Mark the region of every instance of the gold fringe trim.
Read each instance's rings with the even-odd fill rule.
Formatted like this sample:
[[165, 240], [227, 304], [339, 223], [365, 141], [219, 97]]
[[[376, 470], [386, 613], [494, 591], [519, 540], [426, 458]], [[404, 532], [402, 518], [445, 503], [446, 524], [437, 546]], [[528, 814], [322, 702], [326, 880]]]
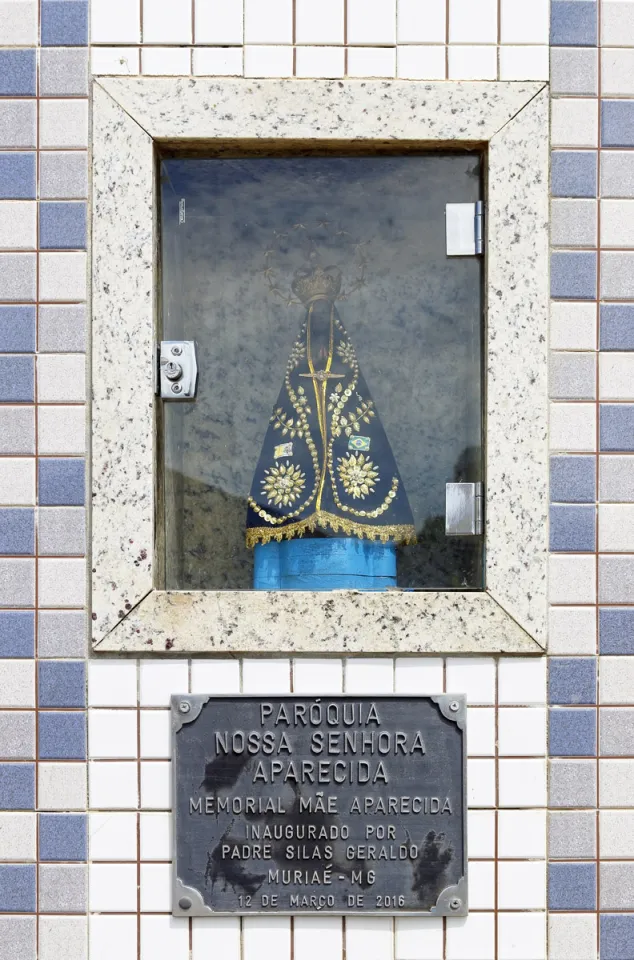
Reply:
[[246, 544], [249, 549], [260, 543], [266, 544], [273, 540], [280, 542], [284, 539], [301, 538], [307, 532], [311, 533], [320, 528], [330, 529], [335, 533], [342, 531], [347, 535], [355, 535], [361, 539], [365, 538], [372, 541], [379, 540], [383, 543], [392, 542], [409, 545], [417, 542], [414, 525], [375, 525], [365, 524], [343, 518], [325, 511], [317, 511], [307, 518], [277, 529], [266, 527], [252, 527], [246, 530]]

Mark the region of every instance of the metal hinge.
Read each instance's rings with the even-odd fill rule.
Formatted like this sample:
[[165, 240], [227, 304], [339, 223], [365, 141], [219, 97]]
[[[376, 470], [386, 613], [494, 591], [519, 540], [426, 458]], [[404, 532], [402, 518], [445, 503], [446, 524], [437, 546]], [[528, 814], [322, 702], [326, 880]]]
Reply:
[[470, 256], [484, 254], [484, 201], [478, 201], [474, 203], [446, 203], [446, 252], [448, 256]]
[[452, 483], [446, 483], [446, 509], [445, 530], [446, 536], [462, 536], [479, 535], [483, 533], [483, 486], [482, 482], [470, 483]]
[[177, 401], [193, 400], [196, 395], [198, 373], [195, 341], [162, 341], [156, 347], [156, 364], [155, 385], [156, 392], [162, 399]]

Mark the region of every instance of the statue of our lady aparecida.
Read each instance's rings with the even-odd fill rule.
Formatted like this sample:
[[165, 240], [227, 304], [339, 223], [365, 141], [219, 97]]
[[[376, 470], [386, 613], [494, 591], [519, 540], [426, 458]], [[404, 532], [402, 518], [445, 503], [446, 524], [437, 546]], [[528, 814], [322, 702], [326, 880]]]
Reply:
[[360, 368], [353, 344], [334, 306], [341, 292], [342, 274], [336, 266], [323, 266], [314, 262], [295, 270], [291, 290], [304, 307], [303, 323], [287, 362], [285, 378], [272, 413], [253, 478], [247, 512], [246, 546], [255, 548], [254, 585], [256, 589], [317, 590], [340, 589], [383, 589], [396, 585], [396, 544], [415, 542], [415, 527], [409, 503], [392, 450]]

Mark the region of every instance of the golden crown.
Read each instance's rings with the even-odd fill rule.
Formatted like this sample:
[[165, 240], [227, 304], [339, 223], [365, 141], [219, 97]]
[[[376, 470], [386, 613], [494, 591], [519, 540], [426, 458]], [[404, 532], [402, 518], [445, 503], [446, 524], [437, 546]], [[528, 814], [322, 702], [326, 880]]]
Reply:
[[312, 268], [304, 267], [296, 270], [292, 284], [292, 290], [304, 304], [316, 299], [326, 299], [332, 301], [336, 300], [340, 292], [342, 283], [342, 273], [336, 266], [328, 266], [324, 268], [316, 266]]

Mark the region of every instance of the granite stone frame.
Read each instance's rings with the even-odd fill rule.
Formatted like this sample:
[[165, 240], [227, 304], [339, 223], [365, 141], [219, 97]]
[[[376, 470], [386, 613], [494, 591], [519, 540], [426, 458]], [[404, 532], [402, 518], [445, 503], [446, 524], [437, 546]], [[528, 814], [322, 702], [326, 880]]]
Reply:
[[[93, 86], [92, 221], [93, 399], [92, 622], [97, 651], [333, 653], [540, 653], [544, 650], [546, 630], [547, 486], [548, 138], [548, 88], [541, 82], [477, 82], [272, 80], [128, 77], [95, 79]], [[480, 592], [433, 591], [380, 593], [180, 592], [162, 590], [160, 527], [160, 455], [152, 359], [157, 333], [157, 191], [155, 145], [200, 147], [224, 140], [235, 146], [244, 139], [279, 143], [368, 141], [451, 147], [484, 146], [487, 151], [486, 336], [486, 589]]]

